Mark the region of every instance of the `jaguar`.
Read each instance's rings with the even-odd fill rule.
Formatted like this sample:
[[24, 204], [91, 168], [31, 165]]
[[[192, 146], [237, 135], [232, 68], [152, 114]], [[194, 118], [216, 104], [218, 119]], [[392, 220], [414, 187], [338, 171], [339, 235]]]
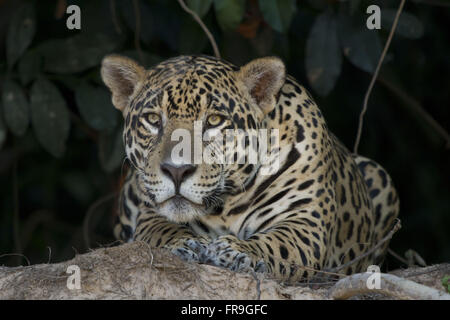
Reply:
[[[364, 271], [369, 265], [382, 263], [387, 250], [388, 242], [371, 251], [391, 230], [399, 213], [399, 198], [388, 173], [375, 161], [349, 151], [328, 128], [323, 115], [308, 91], [286, 72], [285, 64], [277, 57], [256, 58], [240, 68], [222, 59], [201, 55], [188, 55], [171, 58], [147, 69], [132, 59], [113, 53], [103, 58], [101, 69], [102, 79], [111, 92], [113, 106], [122, 112], [124, 119], [123, 141], [130, 166], [120, 192], [117, 219], [114, 231], [116, 237], [125, 241], [143, 241], [155, 248], [164, 248], [187, 261], [208, 264], [240, 272], [262, 272], [275, 279], [294, 281], [310, 279], [321, 271], [343, 266], [342, 274]], [[249, 150], [260, 150], [265, 144], [267, 157], [249, 157]], [[204, 151], [215, 161], [199, 160], [194, 151], [200, 148]], [[347, 263], [366, 253], [371, 253], [353, 263]], [[245, 134], [225, 135], [228, 131]], [[182, 142], [192, 147], [180, 148]]]

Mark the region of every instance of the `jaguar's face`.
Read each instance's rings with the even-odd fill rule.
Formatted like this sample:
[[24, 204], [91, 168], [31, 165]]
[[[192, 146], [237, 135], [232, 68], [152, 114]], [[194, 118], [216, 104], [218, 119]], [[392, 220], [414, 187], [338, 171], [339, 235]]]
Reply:
[[[126, 152], [128, 157], [139, 171], [142, 185], [157, 207], [159, 212], [170, 219], [178, 221], [188, 221], [195, 217], [218, 209], [222, 204], [224, 193], [232, 191], [246, 181], [244, 175], [232, 174], [237, 171], [237, 164], [229, 160], [232, 148], [224, 149], [226, 132], [240, 128], [246, 130], [246, 121], [239, 123], [246, 113], [253, 118], [252, 125], [260, 127], [262, 112], [255, 109], [252, 116], [245, 108], [246, 99], [242, 99], [238, 102], [238, 89], [234, 88], [235, 94], [218, 80], [213, 84], [196, 73], [192, 67], [177, 76], [173, 76], [170, 81], [163, 82], [157, 81], [151, 87], [150, 91], [144, 89], [136, 98], [130, 112], [126, 117], [136, 117], [135, 124], [128, 127], [125, 133]], [[237, 112], [232, 109], [234, 103], [234, 108], [241, 108], [244, 113], [237, 117]], [[214, 93], [214, 88], [221, 88], [221, 93]]]
[[[105, 82], [111, 89], [115, 106], [120, 106], [125, 118], [124, 140], [127, 157], [139, 173], [141, 188], [160, 214], [175, 222], [187, 222], [199, 216], [219, 211], [227, 194], [242, 191], [245, 185], [258, 169], [258, 159], [250, 159], [246, 154], [253, 146], [248, 143], [256, 141], [258, 130], [265, 126], [265, 115], [267, 111], [262, 108], [261, 100], [249, 87], [245, 80], [246, 73], [231, 65], [213, 58], [184, 56], [168, 60], [146, 71], [128, 59], [121, 57], [114, 56], [104, 59], [102, 75]], [[114, 91], [128, 87], [127, 98], [119, 97]], [[109, 81], [112, 77], [116, 77], [122, 73], [119, 84]], [[135, 80], [130, 81], [130, 65], [135, 71]], [[264, 71], [258, 70], [260, 77], [264, 77]], [[124, 67], [128, 68], [126, 72], [120, 69]]]

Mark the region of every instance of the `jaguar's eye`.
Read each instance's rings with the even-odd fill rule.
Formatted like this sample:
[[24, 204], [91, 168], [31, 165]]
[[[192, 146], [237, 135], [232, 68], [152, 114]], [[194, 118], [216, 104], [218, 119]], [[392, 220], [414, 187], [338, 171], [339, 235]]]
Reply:
[[160, 127], [161, 123], [161, 119], [160, 115], [159, 115], [155, 113], [149, 113], [145, 116], [145, 120], [151, 125], [155, 127]]
[[224, 118], [220, 115], [210, 115], [207, 119], [207, 124], [212, 127], [215, 127], [219, 125], [223, 122]]

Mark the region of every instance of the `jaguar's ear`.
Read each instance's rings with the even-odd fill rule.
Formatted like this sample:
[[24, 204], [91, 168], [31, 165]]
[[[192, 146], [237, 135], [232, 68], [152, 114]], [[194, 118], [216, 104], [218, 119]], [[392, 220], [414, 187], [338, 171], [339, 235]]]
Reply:
[[129, 102], [130, 98], [142, 82], [145, 75], [145, 69], [133, 60], [123, 56], [117, 55], [108, 55], [103, 59], [101, 69], [101, 75], [103, 81], [112, 93], [112, 102], [115, 107], [123, 112]]
[[239, 76], [244, 83], [252, 97], [262, 110], [266, 114], [272, 110], [276, 102], [275, 97], [285, 82], [285, 67], [283, 62], [277, 57], [267, 57], [253, 60], [241, 68], [239, 72]]

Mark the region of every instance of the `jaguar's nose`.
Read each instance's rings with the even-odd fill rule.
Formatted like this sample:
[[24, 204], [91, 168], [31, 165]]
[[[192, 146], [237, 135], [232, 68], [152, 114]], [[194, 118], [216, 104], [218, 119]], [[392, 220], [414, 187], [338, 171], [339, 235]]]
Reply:
[[197, 166], [188, 164], [186, 165], [177, 166], [167, 163], [163, 163], [160, 167], [162, 172], [167, 176], [174, 182], [177, 195], [179, 192], [179, 188], [181, 184], [186, 178], [194, 173], [196, 169], [196, 167]]

